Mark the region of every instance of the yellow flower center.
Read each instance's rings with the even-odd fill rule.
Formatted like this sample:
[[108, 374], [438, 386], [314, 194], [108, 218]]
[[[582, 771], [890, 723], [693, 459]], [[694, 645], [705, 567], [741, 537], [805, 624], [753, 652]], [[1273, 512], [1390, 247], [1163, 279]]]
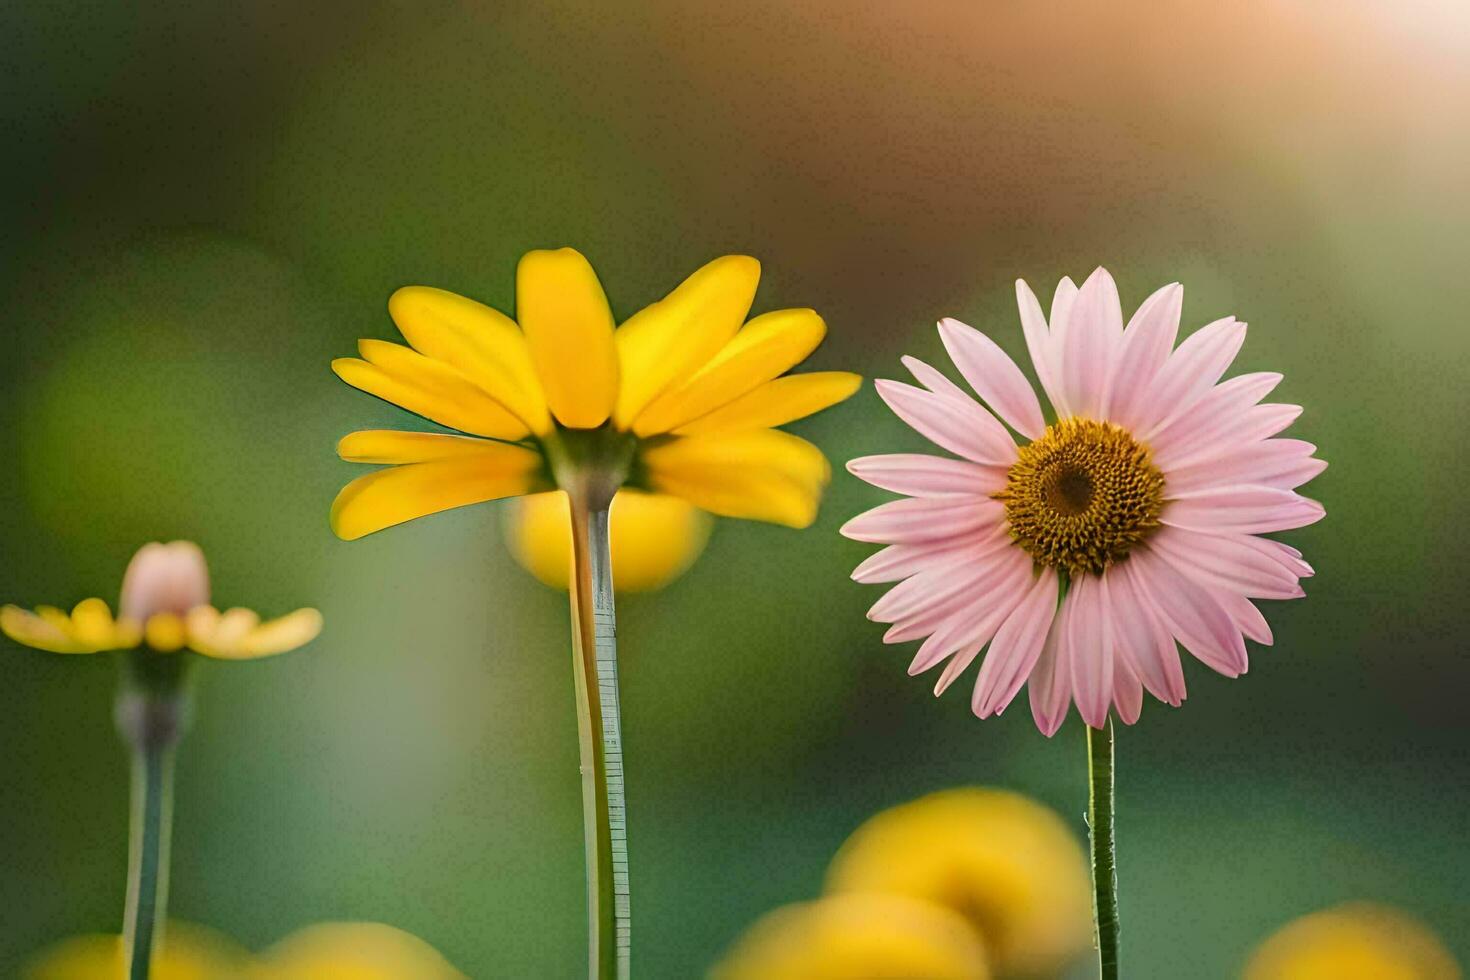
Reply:
[[1039, 563], [1076, 575], [1088, 572], [1099, 573], [1123, 558], [1157, 526], [1165, 489], [1163, 475], [1152, 463], [1148, 449], [1122, 428], [1111, 423], [1073, 417], [1056, 422], [1039, 439], [1021, 448], [1017, 462], [1009, 470], [1007, 487], [995, 496], [1005, 504], [1010, 536]]

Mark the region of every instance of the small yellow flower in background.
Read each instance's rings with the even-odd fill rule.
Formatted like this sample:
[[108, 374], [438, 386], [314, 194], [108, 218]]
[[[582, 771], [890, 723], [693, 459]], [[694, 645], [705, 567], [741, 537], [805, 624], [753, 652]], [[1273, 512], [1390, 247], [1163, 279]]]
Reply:
[[1253, 955], [1243, 973], [1244, 980], [1460, 980], [1462, 972], [1447, 949], [1428, 928], [1397, 909], [1366, 903], [1349, 903], [1298, 918], [1270, 937]]
[[895, 895], [854, 893], [783, 907], [759, 920], [711, 973], [711, 980], [985, 980], [990, 976], [983, 944], [965, 918], [942, 906]]
[[1004, 975], [1053, 974], [1088, 946], [1091, 920], [1088, 867], [1081, 847], [1058, 815], [1026, 797], [1003, 790], [967, 788], [939, 792], [877, 814], [857, 829], [839, 851], [828, 873], [829, 893], [891, 893], [946, 905], [965, 917], [984, 939], [996, 973]]
[[581, 253], [567, 249], [528, 252], [517, 266], [516, 321], [489, 307], [442, 289], [409, 285], [392, 294], [388, 311], [410, 346], [375, 340], [360, 341], [361, 358], [338, 358], [332, 369], [349, 384], [459, 433], [364, 430], [342, 438], [338, 454], [352, 462], [387, 465], [345, 486], [332, 506], [332, 525], [339, 537], [354, 539], [405, 521], [469, 504], [567, 487], [591, 469], [609, 483], [681, 499], [710, 513], [804, 527], [812, 523], [831, 468], [816, 446], [775, 428], [838, 403], [856, 392], [860, 378], [842, 371], [781, 376], [807, 357], [825, 336], [825, 323], [810, 309], [777, 310], [746, 322], [759, 278], [759, 263], [746, 256], [724, 256], [705, 265], [669, 294], [617, 326], [598, 278]]
[[[151, 980], [250, 980], [250, 957], [247, 951], [219, 933], [200, 926], [170, 921], [166, 939], [155, 955], [150, 974]], [[23, 980], [116, 980], [127, 975], [122, 936], [99, 934], [73, 937], [57, 943], [36, 956], [22, 972]]]
[[465, 976], [426, 943], [404, 932], [385, 925], [372, 923], [331, 923], [308, 927], [283, 940], [262, 955], [251, 980], [468, 980]]
[[321, 616], [315, 609], [302, 609], [263, 624], [253, 611], [236, 607], [222, 613], [209, 604], [210, 591], [208, 571], [202, 551], [192, 542], [177, 541], [166, 544], [148, 543], [135, 554], [126, 571], [116, 620], [104, 600], [94, 597], [78, 602], [70, 615], [55, 607], [41, 606], [32, 612], [9, 604], [0, 609], [0, 630], [20, 644], [56, 653], [93, 653], [134, 648], [142, 644], [157, 652], [170, 653], [186, 648], [216, 659], [252, 659], [286, 652], [310, 642], [321, 630]]
[[[623, 488], [614, 498], [610, 518], [610, 538], [613, 578], [619, 592], [651, 591], [665, 586], [684, 572], [703, 550], [713, 524], [708, 514], [679, 498]], [[511, 502], [504, 519], [508, 544], [517, 561], [546, 585], [562, 589], [567, 588], [572, 551], [572, 533], [568, 502], [562, 490], [526, 496]]]

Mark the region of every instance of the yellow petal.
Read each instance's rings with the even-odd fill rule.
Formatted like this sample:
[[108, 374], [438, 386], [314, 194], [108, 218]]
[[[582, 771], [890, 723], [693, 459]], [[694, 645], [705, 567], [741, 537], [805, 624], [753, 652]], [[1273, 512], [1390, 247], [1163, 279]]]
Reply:
[[97, 651], [78, 644], [71, 634], [68, 620], [66, 626], [61, 626], [48, 618], [13, 605], [0, 606], [0, 630], [13, 641], [29, 647], [55, 653], [88, 653]]
[[517, 317], [529, 346], [530, 354], [551, 411], [563, 425], [573, 428], [595, 428], [607, 420], [614, 408], [619, 382], [618, 362], [613, 339], [613, 318], [600, 282], [587, 260], [573, 249], [531, 251], [521, 258], [517, 271]]
[[732, 401], [796, 365], [813, 351], [825, 336], [825, 323], [812, 309], [792, 309], [771, 312], [753, 319], [688, 382], [660, 396], [635, 420], [634, 431], [641, 436], [669, 432]]
[[455, 293], [426, 286], [406, 286], [396, 291], [389, 299], [389, 314], [409, 342], [417, 351], [455, 367], [539, 435], [549, 431], [552, 422], [524, 335], [516, 323], [496, 310]]
[[409, 520], [461, 506], [528, 492], [534, 488], [542, 460], [538, 453], [522, 447], [501, 444], [489, 451], [467, 457], [442, 459], [381, 469], [350, 482], [339, 494], [332, 506], [331, 525], [340, 538], [351, 540]]
[[169, 653], [182, 649], [187, 641], [187, 632], [183, 618], [173, 613], [157, 613], [150, 617], [144, 627], [144, 637], [149, 647], [158, 652]]
[[316, 609], [305, 608], [271, 621], [260, 623], [258, 615], [250, 610], [236, 608], [221, 614], [215, 613], [213, 621], [201, 616], [197, 632], [192, 618], [190, 624], [190, 647], [200, 653], [218, 659], [241, 660], [277, 655], [305, 645], [319, 634], [322, 626], [322, 617]]
[[494, 453], [504, 444], [476, 438], [446, 434], [389, 430], [362, 430], [343, 437], [338, 443], [337, 452], [343, 460], [357, 463], [398, 464], [424, 462], [440, 459], [475, 456], [487, 452]]
[[651, 489], [681, 497], [714, 514], [773, 522], [799, 528], [808, 526], [814, 521], [823, 488], [830, 479], [830, 465], [817, 447], [789, 433], [765, 429], [734, 433], [722, 433], [679, 438], [643, 449], [642, 459]]
[[[404, 348], [378, 341], [362, 341], [364, 354], [372, 353], [374, 363], [354, 358], [339, 358], [332, 362], [332, 370], [349, 385], [445, 426], [485, 437], [512, 440], [524, 438], [528, 433], [526, 426], [477, 386], [447, 366]], [[388, 348], [400, 351], [408, 357], [391, 355]]]
[[675, 430], [674, 434], [679, 436], [760, 428], [773, 428], [821, 411], [850, 397], [860, 386], [861, 376], [846, 372], [818, 372], [780, 377], [767, 382], [724, 406]]
[[711, 359], [738, 331], [753, 301], [760, 274], [759, 262], [747, 256], [729, 255], [717, 259], [700, 268], [663, 299], [632, 316], [617, 329], [615, 338], [622, 376], [613, 422], [625, 430], [647, 405], [670, 386], [680, 384]]
[[[712, 523], [708, 515], [682, 499], [623, 488], [614, 497], [610, 519], [610, 542], [614, 587], [620, 594], [662, 588], [685, 571], [704, 548]], [[505, 526], [509, 547], [520, 564], [548, 586], [566, 589], [571, 559], [571, 529], [567, 496], [560, 490], [520, 498], [507, 510]]]
[[89, 598], [78, 603], [73, 610], [71, 618], [73, 635], [79, 645], [96, 649], [107, 648], [113, 641], [115, 632], [113, 618], [106, 602], [99, 598]]

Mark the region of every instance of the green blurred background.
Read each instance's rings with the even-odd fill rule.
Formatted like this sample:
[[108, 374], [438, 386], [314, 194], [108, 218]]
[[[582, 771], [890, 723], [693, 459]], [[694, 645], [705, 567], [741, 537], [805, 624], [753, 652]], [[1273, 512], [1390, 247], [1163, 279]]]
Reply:
[[[1284, 371], [1278, 398], [1307, 406], [1291, 434], [1317, 442], [1332, 468], [1312, 486], [1329, 519], [1289, 537], [1318, 569], [1305, 601], [1267, 605], [1277, 641], [1235, 682], [1188, 663], [1189, 701], [1177, 712], [1152, 701], [1118, 746], [1126, 975], [1137, 978], [1229, 977], [1258, 940], [1293, 915], [1360, 897], [1403, 905], [1470, 959], [1470, 745], [1465, 436], [1468, 408], [1470, 18], [1462, 4], [999, 4], [867, 2], [680, 4], [259, 3], [5, 4], [0, 256], [6, 346], [0, 360], [0, 599], [28, 605], [115, 594], [126, 559], [143, 540], [191, 537], [210, 555], [217, 601], [275, 612], [317, 604], [328, 628], [308, 652], [248, 665], [205, 664], [180, 769], [172, 909], [258, 946], [317, 919], [382, 919], [425, 937], [473, 977], [574, 977], [583, 958], [579, 782], [565, 600], [524, 575], [503, 550], [497, 505], [462, 509], [346, 545], [327, 529], [328, 502], [357, 469], [334, 459], [337, 436], [403, 416], [337, 382], [327, 367], [361, 336], [394, 338], [384, 301], [401, 284], [437, 284], [509, 309], [515, 259], [528, 248], [574, 244], [591, 258], [624, 316], [718, 253], [749, 252], [765, 267], [756, 310], [812, 305], [831, 332], [810, 366], [900, 377], [899, 354], [943, 359], [933, 321], [954, 314], [1021, 352], [1012, 282], [1024, 276], [1041, 291], [1107, 264], [1131, 306], [1164, 281], [1186, 284], [1185, 329], [1232, 312], [1253, 325], [1237, 370]], [[977, 722], [960, 692], [937, 702], [862, 613], [880, 593], [846, 578], [869, 548], [838, 537], [841, 522], [885, 496], [839, 471], [816, 527], [804, 532], [725, 521], [694, 570], [664, 592], [620, 602], [638, 969], [642, 977], [695, 977], [764, 910], [817, 892], [828, 857], [875, 810], [940, 787], [987, 782], [1034, 794], [1082, 826], [1084, 751], [1076, 715], [1052, 741], [1038, 735], [1023, 702], [999, 720]], [[120, 922], [128, 781], [110, 720], [113, 662], [43, 655], [5, 643], [0, 655], [0, 974], [51, 939]], [[835, 459], [921, 446], [866, 387], [853, 401], [795, 427]]]

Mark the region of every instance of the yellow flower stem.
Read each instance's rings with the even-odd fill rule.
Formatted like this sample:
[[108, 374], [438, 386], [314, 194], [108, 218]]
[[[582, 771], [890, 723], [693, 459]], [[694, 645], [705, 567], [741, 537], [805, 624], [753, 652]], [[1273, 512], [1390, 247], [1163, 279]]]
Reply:
[[1089, 774], [1088, 818], [1094, 900], [1095, 943], [1102, 980], [1118, 980], [1119, 922], [1116, 871], [1116, 849], [1114, 831], [1114, 778], [1113, 761], [1114, 733], [1112, 720], [1109, 716], [1104, 729], [1097, 730], [1085, 725], [1088, 752]]
[[131, 753], [132, 794], [128, 883], [123, 932], [127, 980], [148, 980], [155, 951], [161, 944], [166, 914], [173, 793], [174, 751], [186, 719], [187, 695], [183, 682], [187, 662], [181, 654], [159, 654], [143, 648], [129, 654], [115, 708], [116, 725]]
[[589, 933], [589, 976], [595, 980], [629, 980], [630, 915], [626, 828], [626, 815], [617, 677], [614, 600], [609, 547], [609, 512], [615, 488], [588, 481], [574, 481], [568, 488], [572, 521], [573, 567], [569, 590], [573, 625], [573, 653], [583, 791]]

